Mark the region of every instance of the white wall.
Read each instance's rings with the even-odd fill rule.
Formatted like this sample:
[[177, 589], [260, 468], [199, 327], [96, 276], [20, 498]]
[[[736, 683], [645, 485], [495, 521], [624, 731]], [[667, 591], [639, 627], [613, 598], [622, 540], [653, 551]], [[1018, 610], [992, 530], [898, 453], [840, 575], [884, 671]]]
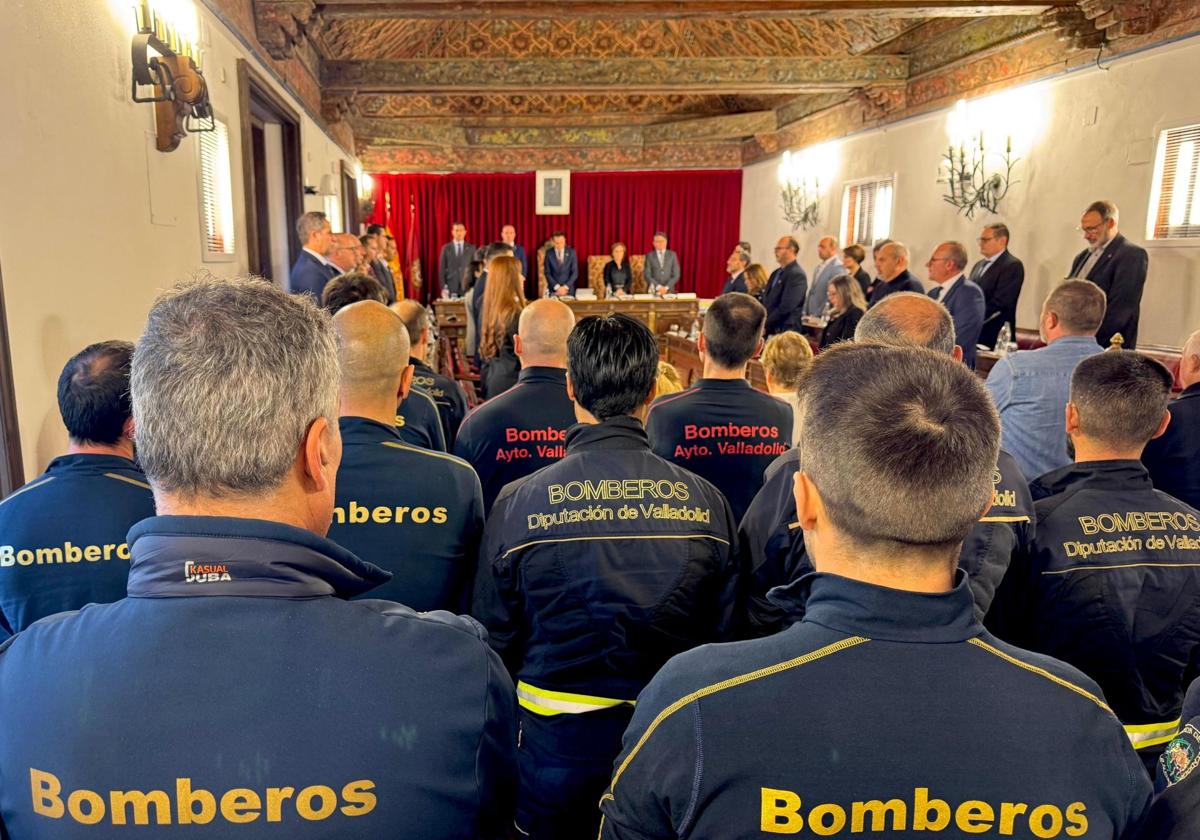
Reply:
[[[1083, 209], [1094, 199], [1110, 198], [1120, 206], [1122, 233], [1150, 251], [1150, 270], [1142, 305], [1138, 344], [1182, 345], [1192, 330], [1200, 329], [1200, 241], [1187, 246], [1144, 242], [1155, 144], [1160, 129], [1200, 122], [1200, 87], [1196, 83], [1196, 68], [1200, 66], [1200, 37], [1116, 60], [1104, 70], [1091, 68], [1033, 85], [1029, 98], [1044, 110], [1044, 129], [1016, 170], [1017, 183], [1001, 204], [999, 216], [985, 214], [969, 221], [941, 199], [946, 186], [937, 183], [939, 163], [947, 146], [947, 110], [838, 140], [840, 162], [829, 181], [835, 186], [823, 200], [820, 227], [796, 233], [802, 247], [800, 259], [810, 276], [820, 235], [838, 234], [844, 182], [879, 175], [896, 174], [896, 200], [891, 236], [911, 247], [913, 273], [927, 282], [924, 263], [939, 242], [954, 238], [968, 245], [974, 262], [981, 225], [1003, 220], [1012, 230], [1011, 251], [1025, 262], [1026, 277], [1017, 312], [1018, 326], [1035, 328], [1044, 296], [1068, 272], [1072, 257], [1083, 247], [1082, 234], [1075, 230]], [[741, 221], [742, 238], [750, 242], [756, 260], [771, 268], [773, 242], [790, 231], [781, 211], [777, 177], [778, 157], [745, 169]], [[874, 275], [869, 253], [866, 268]]]
[[[246, 271], [247, 264], [236, 60], [250, 56], [216, 19], [200, 7], [205, 54], [204, 69], [214, 107], [229, 125], [238, 251], [234, 262], [204, 263], [201, 258], [196, 139], [190, 136], [171, 154], [157, 153], [152, 136], [154, 106], [134, 104], [130, 99], [132, 3], [127, 0], [7, 0], [0, 37], [0, 261], [7, 309], [25, 473], [32, 478], [66, 445], [66, 435], [57, 412], [55, 386], [64, 361], [88, 343], [109, 338], [136, 340], [156, 292], [201, 269], [223, 276]], [[324, 172], [337, 172], [342, 152], [296, 104], [301, 117], [302, 163], [305, 183], [318, 185]], [[320, 197], [306, 197], [306, 209], [320, 209]], [[254, 63], [260, 76], [275, 84], [268, 71]]]

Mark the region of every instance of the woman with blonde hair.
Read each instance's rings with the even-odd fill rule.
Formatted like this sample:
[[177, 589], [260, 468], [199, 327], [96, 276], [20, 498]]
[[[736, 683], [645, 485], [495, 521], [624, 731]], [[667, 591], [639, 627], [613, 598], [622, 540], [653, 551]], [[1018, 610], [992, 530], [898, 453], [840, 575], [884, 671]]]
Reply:
[[657, 369], [657, 396], [679, 392], [685, 390], [676, 369], [671, 363], [660, 360]]
[[479, 331], [479, 354], [482, 360], [481, 382], [485, 397], [495, 396], [516, 384], [520, 368], [520, 362], [515, 353], [514, 338], [517, 332], [520, 315], [526, 304], [524, 295], [520, 261], [512, 256], [497, 256], [490, 261], [481, 312]]
[[793, 331], [785, 331], [769, 338], [761, 356], [768, 392], [791, 405], [793, 412], [792, 446], [797, 446], [801, 427], [798, 386], [801, 378], [813, 361], [813, 352], [807, 337]]
[[763, 293], [766, 287], [768, 280], [768, 275], [764, 267], [760, 264], [755, 263], [750, 265], [746, 270], [745, 275], [747, 291], [750, 294], [761, 302]]
[[856, 328], [867, 307], [859, 282], [849, 275], [840, 275], [829, 282], [827, 289], [828, 300], [830, 305], [830, 319], [823, 332], [820, 349], [841, 341], [853, 339]]

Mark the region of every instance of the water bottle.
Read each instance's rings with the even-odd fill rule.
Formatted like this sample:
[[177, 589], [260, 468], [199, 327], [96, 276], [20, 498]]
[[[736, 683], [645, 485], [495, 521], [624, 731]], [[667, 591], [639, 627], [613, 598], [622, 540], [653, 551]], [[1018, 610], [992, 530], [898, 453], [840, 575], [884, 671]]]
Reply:
[[1002, 357], [1007, 355], [1010, 350], [1011, 335], [1008, 322], [1002, 325], [999, 331], [994, 351]]

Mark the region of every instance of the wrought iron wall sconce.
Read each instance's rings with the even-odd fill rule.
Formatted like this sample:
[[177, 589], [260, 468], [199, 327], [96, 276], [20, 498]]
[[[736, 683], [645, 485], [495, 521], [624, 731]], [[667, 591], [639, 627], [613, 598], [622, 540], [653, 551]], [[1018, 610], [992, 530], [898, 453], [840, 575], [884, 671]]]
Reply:
[[[1013, 169], [1020, 159], [1012, 157], [1012, 144], [1011, 137], [1006, 138], [1006, 146], [1003, 155], [988, 153], [983, 134], [967, 143], [960, 144], [958, 148], [950, 145], [941, 163], [946, 175], [938, 182], [947, 184], [949, 192], [943, 195], [944, 200], [955, 207], [970, 220], [979, 209], [996, 214], [1000, 202], [1006, 195], [1010, 187], [1020, 182], [1013, 180]], [[989, 154], [998, 158], [1002, 169], [996, 168], [989, 172], [988, 161]]]
[[806, 173], [799, 156], [792, 156], [790, 152], [786, 152], [779, 169], [782, 208], [785, 220], [791, 224], [793, 232], [800, 228], [808, 229], [819, 224], [820, 177]]
[[[132, 40], [132, 100], [138, 103], [155, 103], [156, 145], [160, 152], [174, 151], [187, 134], [215, 130], [214, 116], [205, 79], [198, 63], [199, 52], [195, 45], [182, 36], [149, 8], [149, 3], [144, 0], [134, 6], [138, 30]], [[139, 96], [140, 87], [153, 87], [153, 95]]]

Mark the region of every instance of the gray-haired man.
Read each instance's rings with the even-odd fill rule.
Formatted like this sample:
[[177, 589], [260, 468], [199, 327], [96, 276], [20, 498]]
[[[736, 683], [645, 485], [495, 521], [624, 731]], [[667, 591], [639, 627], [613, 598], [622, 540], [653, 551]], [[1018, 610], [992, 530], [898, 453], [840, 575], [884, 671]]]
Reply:
[[1, 835], [31, 837], [121, 834], [131, 825], [155, 825], [154, 836], [174, 836], [173, 824], [208, 825], [209, 835], [284, 833], [291, 838], [503, 838], [510, 831], [515, 743], [513, 686], [476, 622], [444, 613], [419, 614], [391, 601], [346, 601], [388, 579], [388, 574], [324, 538], [332, 516], [342, 446], [338, 431], [339, 354], [328, 317], [306, 298], [290, 296], [258, 280], [189, 283], [158, 298], [133, 357], [131, 388], [139, 454], [160, 514], [132, 528], [128, 599], [38, 621], [0, 651], [0, 775], [13, 783], [0, 786]]
[[301, 252], [291, 270], [289, 278], [289, 289], [295, 294], [307, 293], [319, 302], [326, 282], [343, 271], [329, 260], [334, 243], [330, 223], [323, 212], [307, 212], [296, 221], [297, 236], [303, 247]]

